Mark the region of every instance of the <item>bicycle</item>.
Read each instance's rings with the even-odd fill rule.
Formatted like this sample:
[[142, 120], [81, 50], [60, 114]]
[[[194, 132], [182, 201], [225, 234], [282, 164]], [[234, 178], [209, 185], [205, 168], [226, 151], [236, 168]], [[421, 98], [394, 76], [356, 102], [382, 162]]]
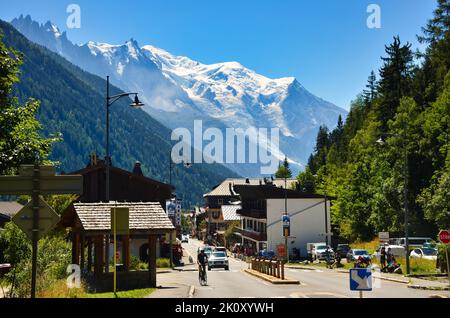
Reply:
[[199, 282], [201, 286], [206, 286], [207, 284], [207, 275], [206, 270], [204, 270], [203, 266], [199, 265]]

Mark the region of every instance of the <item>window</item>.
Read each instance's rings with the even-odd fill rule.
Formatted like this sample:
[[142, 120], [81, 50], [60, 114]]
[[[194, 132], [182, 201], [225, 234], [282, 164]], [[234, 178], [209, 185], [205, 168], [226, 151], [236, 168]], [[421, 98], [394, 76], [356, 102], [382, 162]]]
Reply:
[[216, 211], [214, 211], [212, 212], [212, 216], [214, 219], [218, 219], [220, 215], [220, 212]]
[[223, 205], [223, 198], [219, 198], [218, 201], [218, 205]]

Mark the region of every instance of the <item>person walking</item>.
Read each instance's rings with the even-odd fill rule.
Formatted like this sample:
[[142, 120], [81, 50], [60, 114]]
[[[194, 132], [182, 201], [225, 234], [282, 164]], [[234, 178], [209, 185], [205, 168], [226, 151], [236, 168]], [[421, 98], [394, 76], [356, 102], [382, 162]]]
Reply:
[[381, 249], [380, 254], [380, 260], [381, 270], [383, 270], [386, 266], [386, 251], [384, 245]]

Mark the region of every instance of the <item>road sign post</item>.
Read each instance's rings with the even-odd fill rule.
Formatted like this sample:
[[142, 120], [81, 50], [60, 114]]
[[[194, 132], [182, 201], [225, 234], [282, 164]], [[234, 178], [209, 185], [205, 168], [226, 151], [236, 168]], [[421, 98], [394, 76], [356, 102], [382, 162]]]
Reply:
[[[36, 282], [38, 243], [39, 239], [49, 231], [56, 223], [57, 217], [54, 216], [55, 212], [39, 197], [43, 194], [82, 194], [83, 188], [83, 180], [81, 175], [73, 175], [55, 176], [55, 167], [36, 165], [20, 165], [18, 176], [0, 176], [0, 194], [13, 195], [31, 195], [32, 199], [13, 219], [13, 222], [19, 226], [27, 235], [32, 241], [32, 266], [31, 289], [31, 298], [35, 298], [36, 292]], [[46, 220], [42, 229], [40, 220]], [[42, 213], [45, 217], [41, 218]]]
[[372, 291], [372, 273], [371, 268], [352, 268], [354, 269], [350, 269], [349, 273], [350, 283], [350, 290], [353, 291], [359, 291], [360, 298], [363, 298], [363, 291]]
[[[113, 282], [113, 291], [115, 295], [117, 288], [117, 234], [122, 235], [129, 235], [129, 208], [118, 208], [114, 207], [116, 208], [111, 208], [110, 212], [111, 216], [111, 229], [113, 232], [113, 238], [114, 242], [113, 247], [114, 251], [113, 252], [114, 257]], [[128, 261], [128, 255], [124, 258]], [[109, 260], [106, 261], [109, 262]]]

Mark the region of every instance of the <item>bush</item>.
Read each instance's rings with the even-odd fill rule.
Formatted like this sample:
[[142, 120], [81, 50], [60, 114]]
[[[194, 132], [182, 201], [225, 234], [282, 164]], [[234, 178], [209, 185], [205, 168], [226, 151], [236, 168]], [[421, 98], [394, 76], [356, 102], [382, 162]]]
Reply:
[[[32, 266], [31, 257], [31, 243], [22, 231], [21, 231], [11, 221], [2, 233], [2, 238], [6, 243], [5, 256], [5, 260], [12, 264], [12, 271], [5, 276], [5, 283], [10, 286], [10, 297], [29, 297], [31, 286], [31, 270]], [[37, 277], [36, 288], [38, 293], [50, 287], [58, 280], [67, 278], [66, 269], [71, 262], [71, 245], [65, 239], [62, 233], [60, 235], [48, 236], [40, 240], [38, 246], [37, 271]]]
[[170, 259], [166, 258], [159, 258], [156, 260], [157, 268], [166, 268], [170, 267]]

